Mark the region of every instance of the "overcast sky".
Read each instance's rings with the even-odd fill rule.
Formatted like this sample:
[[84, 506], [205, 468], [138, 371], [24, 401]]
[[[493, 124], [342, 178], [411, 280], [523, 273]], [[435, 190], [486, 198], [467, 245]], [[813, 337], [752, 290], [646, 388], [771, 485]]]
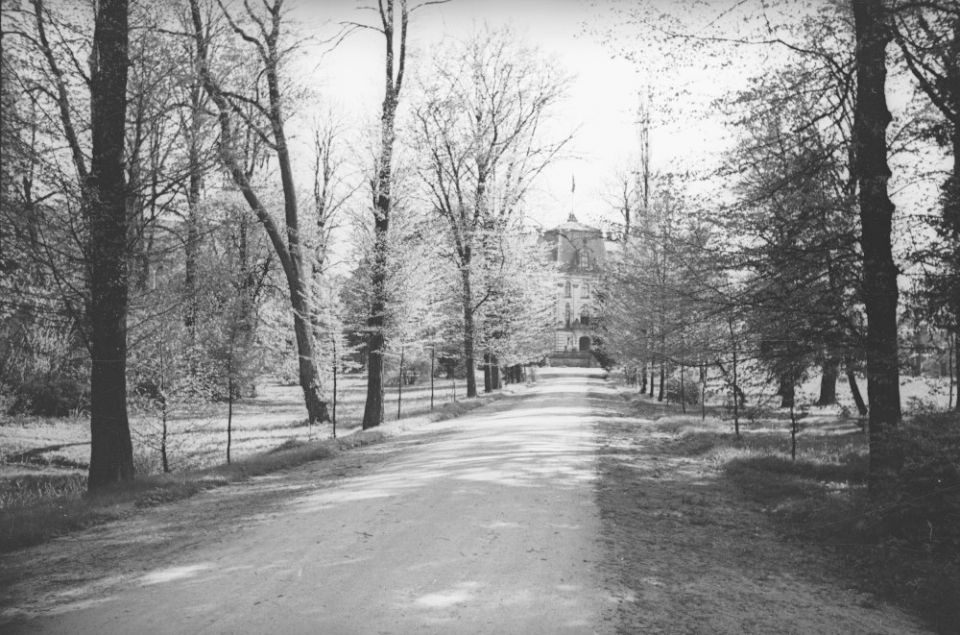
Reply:
[[[568, 152], [571, 156], [558, 162], [545, 173], [528, 206], [528, 215], [547, 226], [563, 222], [573, 206], [581, 219], [595, 220], [608, 214], [602, 195], [610, 190], [617, 171], [633, 169], [638, 146], [637, 109], [646, 79], [643, 68], [623, 57], [621, 48], [602, 43], [600, 32], [615, 26], [622, 17], [613, 11], [609, 2], [591, 3], [570, 0], [454, 0], [446, 4], [429, 6], [415, 13], [410, 26], [409, 39], [413, 54], [411, 65], [443, 37], [462, 38], [485, 23], [495, 27], [509, 23], [527, 42], [538, 47], [572, 78], [555, 126], [577, 132]], [[358, 31], [318, 62], [315, 54], [309, 59], [332, 106], [361, 121], [376, 118], [382, 93], [383, 44], [378, 33]], [[336, 22], [350, 20], [373, 22], [377, 15], [357, 9], [358, 3], [347, 0], [317, 2], [309, 20]], [[664, 166], [684, 151], [682, 139], [667, 139], [654, 130], [652, 141], [655, 166]], [[412, 99], [411, 83], [400, 99]], [[576, 178], [576, 194], [571, 197], [571, 176]], [[688, 131], [690, 135], [703, 138], [703, 131]]]
[[[608, 200], [618, 172], [635, 170], [638, 145], [637, 113], [641, 93], [652, 93], [651, 163], [654, 170], [692, 171], [710, 164], [733, 139], [737, 130], [724, 127], [711, 102], [745, 85], [747, 78], [782, 61], [785, 51], [782, 47], [765, 46], [730, 48], [712, 58], [708, 51], [658, 43], [663, 34], [654, 31], [671, 23], [651, 18], [664, 9], [680, 19], [686, 32], [719, 37], [756, 37], [756, 29], [798, 20], [799, 14], [823, 3], [786, 2], [764, 10], [760, 0], [651, 0], [645, 3], [598, 0], [453, 0], [444, 4], [428, 6], [413, 14], [409, 34], [412, 67], [442, 38], [463, 38], [482, 25], [509, 25], [572, 76], [567, 99], [558, 113], [558, 128], [578, 131], [568, 154], [573, 155], [556, 163], [545, 173], [529, 202], [527, 215], [548, 227], [563, 221], [573, 207], [581, 220], [595, 222], [612, 214]], [[359, 30], [322, 58], [314, 46], [299, 63], [330, 105], [355, 125], [377, 121], [382, 93], [383, 44], [380, 34]], [[294, 5], [304, 27], [329, 35], [343, 20], [377, 23], [377, 14], [357, 8], [372, 3], [365, 0], [302, 0]], [[407, 82], [401, 101], [413, 99], [413, 82]], [[576, 195], [571, 197], [571, 176], [576, 178]]]

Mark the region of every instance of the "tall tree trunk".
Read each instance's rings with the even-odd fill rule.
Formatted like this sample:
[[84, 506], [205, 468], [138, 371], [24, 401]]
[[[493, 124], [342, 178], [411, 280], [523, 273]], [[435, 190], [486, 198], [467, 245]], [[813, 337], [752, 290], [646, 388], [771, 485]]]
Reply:
[[793, 408], [795, 401], [795, 384], [790, 373], [785, 373], [779, 376], [779, 383], [778, 394], [781, 398], [780, 408]]
[[664, 399], [665, 393], [665, 366], [666, 364], [665, 359], [661, 358], [659, 366], [659, 387], [657, 395], [657, 401], [661, 403]]
[[87, 314], [91, 333], [91, 452], [88, 487], [92, 491], [116, 482], [131, 480], [134, 476], [132, 449], [126, 402], [126, 324], [128, 305], [128, 268], [126, 194], [124, 167], [127, 71], [128, 67], [128, 0], [101, 0], [97, 7], [90, 88], [92, 152], [90, 172], [84, 184], [84, 208], [89, 230], [87, 251], [90, 294]]
[[384, 416], [384, 383], [383, 379], [385, 339], [384, 328], [384, 315], [386, 308], [386, 273], [388, 216], [380, 213], [375, 220], [375, 238], [374, 259], [372, 269], [372, 295], [371, 312], [367, 322], [368, 329], [367, 346], [367, 391], [363, 417], [362, 428], [367, 429], [380, 425]]
[[466, 371], [467, 397], [472, 398], [477, 396], [474, 356], [474, 342], [475, 332], [473, 298], [471, 285], [470, 268], [471, 253], [470, 248], [466, 246], [465, 253], [465, 265], [462, 269], [462, 296], [464, 320], [463, 331], [464, 363]]
[[336, 436], [337, 415], [338, 379], [338, 373], [339, 361], [336, 342], [336, 334], [332, 339], [332, 351], [333, 355], [332, 372], [333, 393], [331, 422], [332, 424], [332, 435], [335, 440]]
[[492, 367], [492, 355], [488, 352], [484, 352], [483, 359], [484, 392], [489, 394], [493, 390]]
[[[227, 426], [226, 461], [228, 465], [231, 463], [232, 434], [232, 425], [233, 407], [234, 395], [233, 366], [231, 362], [228, 366], [227, 381], [228, 379], [227, 392], [228, 409]], [[234, 353], [231, 350], [231, 355]]]
[[706, 406], [705, 402], [706, 392], [707, 367], [705, 364], [701, 364], [700, 369], [700, 392], [701, 414], [701, 419], [705, 421], [706, 415]]
[[886, 47], [891, 38], [883, 3], [872, 0], [853, 0], [856, 42], [857, 88], [854, 131], [863, 253], [863, 295], [867, 320], [866, 350], [868, 386], [871, 484], [875, 486], [880, 473], [888, 467], [884, 436], [885, 432], [898, 425], [901, 415], [900, 400], [896, 311], [898, 302], [897, 269], [892, 256], [891, 231], [894, 206], [888, 196], [887, 185], [890, 173], [887, 161], [886, 129], [891, 119], [885, 100]]
[[680, 370], [680, 395], [681, 409], [682, 413], [686, 414], [686, 396], [685, 392], [686, 388], [685, 383], [685, 366], [681, 359]]
[[822, 406], [837, 404], [836, 387], [839, 371], [839, 359], [835, 357], [831, 357], [824, 360], [821, 366], [821, 375], [820, 392], [817, 405]]
[[[310, 423], [317, 423], [330, 420], [326, 401], [321, 398], [320, 374], [316, 360], [314, 335], [310, 318], [312, 308], [305, 293], [300, 293], [292, 301], [298, 358], [298, 369], [299, 381], [304, 397]], [[291, 294], [295, 293], [291, 287]]]
[[302, 239], [299, 233], [298, 199], [293, 177], [293, 171], [283, 124], [278, 66], [279, 54], [275, 49], [277, 41], [268, 39], [271, 60], [266, 73], [271, 109], [270, 121], [275, 143], [275, 149], [284, 199], [284, 213], [290, 269], [287, 275], [294, 321], [298, 358], [299, 379], [310, 421], [315, 422], [329, 421], [326, 402], [321, 398], [321, 377], [316, 359], [314, 335], [310, 318], [314, 314], [310, 281], [310, 268], [305, 264]]
[[401, 418], [402, 393], [404, 380], [404, 348], [402, 344], [401, 346], [398, 375], [398, 388], [397, 411], [397, 421]]
[[733, 403], [733, 410], [735, 430], [735, 437], [740, 438], [739, 424], [741, 391], [738, 385], [738, 344], [734, 330], [734, 326], [732, 320], [728, 323], [730, 331], [732, 343], [732, 381]]
[[[400, 8], [401, 26], [399, 42], [400, 50], [395, 52], [395, 17], [394, 0], [387, 0], [379, 4], [382, 29], [385, 43], [384, 94], [381, 110], [381, 146], [374, 193], [374, 261], [371, 280], [373, 298], [368, 322], [369, 332], [367, 345], [368, 355], [368, 375], [367, 398], [364, 409], [362, 428], [367, 429], [378, 426], [383, 421], [384, 409], [383, 375], [384, 367], [383, 358], [385, 346], [384, 317], [387, 301], [386, 276], [389, 220], [392, 209], [392, 154], [395, 137], [395, 117], [404, 74], [408, 17], [407, 0], [401, 0]], [[395, 55], [397, 68], [394, 73]]]

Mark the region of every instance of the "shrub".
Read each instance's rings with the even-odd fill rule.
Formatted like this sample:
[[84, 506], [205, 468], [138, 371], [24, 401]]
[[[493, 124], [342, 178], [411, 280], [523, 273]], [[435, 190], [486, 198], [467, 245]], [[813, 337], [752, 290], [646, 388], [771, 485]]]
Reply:
[[885, 533], [894, 538], [925, 549], [956, 554], [960, 553], [960, 417], [955, 413], [928, 413], [917, 417], [910, 423], [888, 433], [887, 440], [892, 453], [891, 461], [894, 469], [883, 483], [882, 503], [874, 513]]
[[65, 417], [78, 410], [86, 410], [89, 406], [88, 387], [85, 380], [69, 375], [60, 375], [56, 376], [42, 376], [32, 377], [16, 388], [13, 400], [8, 410], [8, 414], [28, 414], [55, 417]]
[[681, 381], [677, 378], [670, 378], [665, 381], [664, 390], [664, 395], [667, 401], [677, 403], [684, 401], [689, 405], [695, 405], [699, 403], [699, 393], [700, 387], [698, 383], [688, 380], [684, 382], [683, 388], [681, 388]]

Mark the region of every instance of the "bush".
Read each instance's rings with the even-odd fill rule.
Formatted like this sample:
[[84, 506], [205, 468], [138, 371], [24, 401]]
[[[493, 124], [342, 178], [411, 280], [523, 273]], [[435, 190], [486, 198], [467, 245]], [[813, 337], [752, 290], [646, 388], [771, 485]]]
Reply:
[[52, 376], [40, 376], [29, 379], [15, 389], [13, 401], [8, 410], [8, 414], [26, 414], [55, 417], [66, 417], [73, 411], [89, 409], [89, 393], [86, 381], [69, 375]]
[[955, 413], [929, 413], [917, 417], [910, 423], [888, 433], [887, 440], [892, 453], [891, 460], [893, 469], [882, 484], [882, 501], [874, 513], [885, 533], [908, 544], [937, 552], [960, 554], [960, 417]]
[[689, 405], [695, 405], [699, 403], [699, 384], [688, 380], [684, 382], [683, 388], [681, 388], [681, 381], [677, 378], [670, 378], [665, 381], [664, 390], [665, 399], [669, 402], [680, 403], [684, 401]]

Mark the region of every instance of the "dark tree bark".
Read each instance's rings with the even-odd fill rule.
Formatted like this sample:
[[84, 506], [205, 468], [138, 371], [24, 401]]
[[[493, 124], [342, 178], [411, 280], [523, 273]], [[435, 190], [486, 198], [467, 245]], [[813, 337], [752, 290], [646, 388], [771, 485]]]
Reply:
[[858, 385], [854, 371], [848, 368], [846, 371], [846, 375], [850, 389], [858, 411], [859, 415], [863, 416], [867, 415], [868, 411], [867, 405], [864, 401]]
[[839, 359], [835, 358], [826, 358], [821, 365], [821, 376], [820, 391], [817, 406], [823, 406], [832, 405], [837, 403], [836, 388], [839, 370]]
[[492, 392], [493, 388], [492, 361], [492, 355], [488, 352], [483, 354], [484, 386], [484, 392], [488, 393]]
[[464, 319], [463, 334], [464, 363], [466, 371], [467, 397], [472, 398], [477, 396], [477, 390], [475, 373], [474, 344], [475, 337], [474, 304], [471, 283], [470, 269], [471, 255], [471, 249], [467, 245], [464, 258], [466, 265], [462, 270], [462, 300]]
[[388, 217], [378, 214], [375, 220], [374, 233], [375, 237], [374, 258], [371, 276], [371, 313], [367, 321], [368, 332], [367, 343], [367, 391], [362, 424], [363, 430], [379, 426], [384, 417], [384, 363], [383, 355], [386, 343], [384, 330], [386, 305], [386, 270]]
[[384, 73], [385, 89], [381, 113], [381, 141], [379, 162], [374, 187], [374, 254], [371, 273], [372, 293], [371, 313], [368, 319], [368, 366], [367, 393], [362, 424], [363, 430], [378, 426], [383, 422], [384, 413], [383, 358], [386, 342], [384, 330], [387, 300], [386, 273], [389, 244], [388, 235], [390, 216], [392, 209], [392, 159], [395, 136], [395, 118], [405, 69], [406, 41], [408, 22], [408, 9], [406, 0], [400, 0], [400, 28], [399, 51], [395, 51], [394, 35], [396, 27], [395, 0], [387, 0], [379, 4], [381, 27], [385, 45], [385, 62]]
[[84, 183], [83, 206], [89, 233], [87, 249], [88, 277], [90, 292], [87, 311], [91, 340], [91, 453], [88, 488], [93, 491], [116, 482], [131, 480], [134, 476], [131, 441], [126, 404], [126, 375], [128, 288], [128, 268], [126, 191], [124, 160], [128, 62], [128, 0], [101, 0], [97, 7], [90, 81], [92, 146], [90, 170]]
[[665, 393], [665, 360], [661, 359], [659, 366], [659, 386], [657, 394], [657, 401], [661, 403], [664, 399]]
[[890, 172], [887, 162], [886, 130], [891, 118], [885, 99], [886, 64], [885, 55], [891, 36], [884, 4], [875, 0], [853, 0], [856, 42], [857, 95], [856, 99], [854, 137], [861, 223], [861, 244], [863, 251], [863, 295], [867, 319], [866, 353], [867, 361], [870, 449], [870, 468], [873, 484], [880, 472], [888, 466], [883, 434], [900, 423], [900, 403], [896, 310], [898, 301], [897, 270], [892, 254], [891, 229], [894, 206], [889, 198], [887, 187]]
[[780, 408], [793, 408], [795, 401], [795, 385], [793, 379], [793, 377], [788, 374], [780, 375], [779, 382], [778, 394], [781, 398]]

